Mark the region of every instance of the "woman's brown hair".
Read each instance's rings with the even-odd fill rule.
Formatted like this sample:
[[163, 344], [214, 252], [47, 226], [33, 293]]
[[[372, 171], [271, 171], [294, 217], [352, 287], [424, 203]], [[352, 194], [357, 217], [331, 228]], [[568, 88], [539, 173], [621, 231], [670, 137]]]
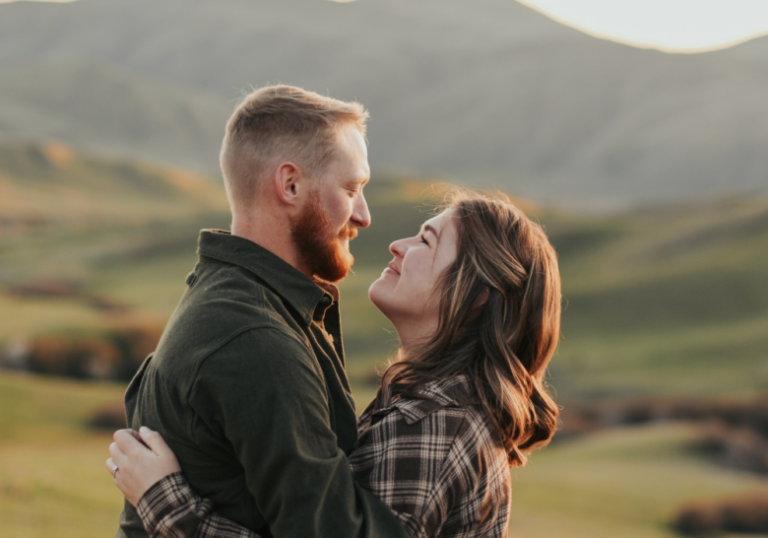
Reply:
[[450, 211], [458, 233], [458, 253], [455, 261], [443, 275], [437, 291], [440, 295], [439, 322], [435, 335], [391, 364], [383, 375], [377, 406], [384, 407], [398, 394], [409, 395], [429, 381], [463, 375], [467, 377], [477, 399], [506, 450], [511, 465], [525, 465], [529, 452], [547, 445], [555, 431], [559, 409], [545, 388], [544, 378], [547, 366], [557, 347], [560, 332], [561, 288], [556, 254], [541, 227], [529, 219], [507, 198], [501, 196], [492, 198], [464, 191], [455, 191], [444, 208]]

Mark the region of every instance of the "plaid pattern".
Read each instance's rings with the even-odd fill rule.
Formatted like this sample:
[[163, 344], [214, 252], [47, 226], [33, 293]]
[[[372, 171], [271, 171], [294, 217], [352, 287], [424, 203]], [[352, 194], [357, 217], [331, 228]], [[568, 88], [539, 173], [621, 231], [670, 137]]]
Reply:
[[466, 378], [458, 377], [427, 384], [418, 394], [425, 399], [400, 398], [387, 408], [377, 411], [370, 405], [359, 419], [359, 439], [349, 459], [357, 482], [371, 491], [396, 513], [413, 538], [439, 537], [486, 538], [507, 536], [511, 497], [511, 480], [509, 464], [503, 447], [497, 442], [483, 413], [473, 403]]
[[[465, 377], [430, 382], [419, 391], [418, 397], [398, 399], [385, 409], [374, 410], [372, 403], [359, 418], [359, 438], [348, 459], [356, 481], [374, 494], [390, 507], [413, 537], [490, 538], [507, 536], [511, 499], [511, 477], [506, 452], [496, 440], [484, 415], [472, 402]], [[149, 535], [173, 538], [258, 538], [257, 534], [216, 515], [212, 510], [212, 503], [195, 495], [181, 474], [177, 473], [161, 480], [147, 492], [138, 505], [138, 511]]]
[[170, 538], [202, 538], [206, 537], [233, 538], [260, 538], [259, 535], [226, 519], [219, 516], [212, 512], [213, 502], [207, 499], [203, 499], [195, 494], [180, 471], [165, 477], [154, 485], [142, 496], [136, 508], [149, 536], [153, 538], [161, 537]]

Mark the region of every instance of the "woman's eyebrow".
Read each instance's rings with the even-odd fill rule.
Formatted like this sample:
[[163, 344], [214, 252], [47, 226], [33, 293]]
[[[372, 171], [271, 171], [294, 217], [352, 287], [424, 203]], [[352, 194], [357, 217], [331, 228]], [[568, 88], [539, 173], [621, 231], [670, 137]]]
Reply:
[[425, 224], [424, 227], [424, 231], [433, 233], [437, 239], [438, 243], [440, 238], [439, 234], [435, 228], [429, 224]]

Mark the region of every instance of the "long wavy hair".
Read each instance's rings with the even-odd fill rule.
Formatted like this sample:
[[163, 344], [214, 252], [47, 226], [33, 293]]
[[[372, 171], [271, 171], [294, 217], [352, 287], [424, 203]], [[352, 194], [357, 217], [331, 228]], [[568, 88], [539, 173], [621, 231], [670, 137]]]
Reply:
[[556, 349], [560, 335], [561, 288], [557, 257], [542, 228], [530, 220], [507, 197], [499, 196], [492, 198], [458, 189], [450, 195], [444, 209], [450, 210], [458, 231], [458, 252], [456, 261], [445, 271], [435, 291], [439, 294], [439, 322], [437, 331], [431, 338], [407, 352], [401, 351], [397, 360], [389, 366], [382, 376], [377, 406], [381, 408], [389, 404], [396, 395], [409, 396], [429, 381], [463, 375], [468, 378], [473, 392], [508, 454], [510, 465], [525, 465], [530, 452], [549, 443], [557, 427], [558, 407], [544, 386], [546, 368]]

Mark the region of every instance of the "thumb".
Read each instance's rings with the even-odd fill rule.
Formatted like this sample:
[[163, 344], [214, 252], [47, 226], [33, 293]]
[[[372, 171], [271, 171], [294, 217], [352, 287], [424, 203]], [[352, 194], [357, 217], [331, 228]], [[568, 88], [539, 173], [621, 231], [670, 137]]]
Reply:
[[139, 430], [139, 434], [141, 438], [152, 451], [159, 457], [168, 456], [174, 456], [173, 452], [164, 440], [160, 433], [152, 430], [145, 426], [142, 426]]

